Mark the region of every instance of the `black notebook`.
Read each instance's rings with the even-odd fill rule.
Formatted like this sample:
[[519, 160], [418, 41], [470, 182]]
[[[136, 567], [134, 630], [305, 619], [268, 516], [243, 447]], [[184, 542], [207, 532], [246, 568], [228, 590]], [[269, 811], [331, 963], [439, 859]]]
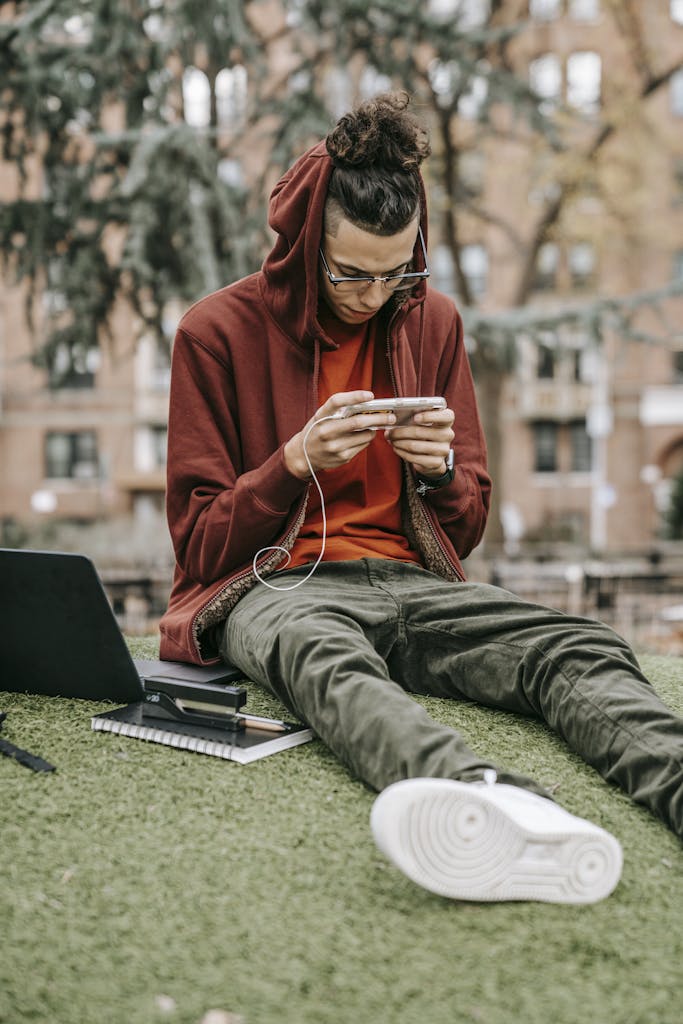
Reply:
[[312, 740], [314, 735], [311, 729], [302, 725], [258, 718], [245, 715], [246, 726], [238, 730], [163, 719], [146, 714], [144, 703], [136, 703], [94, 716], [91, 720], [92, 730], [110, 732], [245, 764]]

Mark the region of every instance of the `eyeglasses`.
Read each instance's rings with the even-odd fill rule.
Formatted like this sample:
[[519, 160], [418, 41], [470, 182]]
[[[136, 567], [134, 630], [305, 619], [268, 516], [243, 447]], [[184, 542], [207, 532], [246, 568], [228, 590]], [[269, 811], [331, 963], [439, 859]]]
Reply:
[[335, 289], [349, 291], [356, 289], [364, 289], [380, 281], [384, 288], [391, 292], [410, 289], [417, 280], [425, 279], [430, 276], [424, 239], [421, 228], [418, 228], [418, 236], [420, 241], [423, 261], [425, 269], [421, 271], [410, 271], [381, 276], [364, 275], [360, 276], [336, 276], [331, 271], [321, 247], [319, 251], [324, 269], [330, 283]]

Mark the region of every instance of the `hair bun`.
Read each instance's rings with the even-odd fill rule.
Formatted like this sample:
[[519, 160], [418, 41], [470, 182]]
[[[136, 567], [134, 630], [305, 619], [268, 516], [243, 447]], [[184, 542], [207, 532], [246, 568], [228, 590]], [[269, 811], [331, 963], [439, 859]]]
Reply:
[[326, 138], [326, 148], [335, 166], [341, 168], [380, 167], [387, 171], [415, 171], [431, 151], [426, 132], [407, 110], [411, 99], [405, 91], [378, 95], [342, 117]]

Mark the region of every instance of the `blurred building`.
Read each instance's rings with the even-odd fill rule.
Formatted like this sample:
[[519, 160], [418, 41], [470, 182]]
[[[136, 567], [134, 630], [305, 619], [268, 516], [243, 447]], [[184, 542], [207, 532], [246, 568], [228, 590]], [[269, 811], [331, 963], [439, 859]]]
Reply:
[[[640, 316], [636, 324], [643, 337], [659, 336], [660, 342], [625, 340], [618, 330], [607, 333], [599, 346], [588, 330], [551, 330], [527, 339], [520, 329], [516, 364], [504, 387], [502, 473], [497, 483], [507, 550], [515, 551], [521, 543], [566, 541], [598, 551], [626, 552], [647, 549], [659, 535], [671, 480], [683, 469], [683, 301], [676, 299]], [[0, 542], [15, 543], [24, 530], [53, 521], [124, 521], [167, 544], [163, 512], [167, 401], [169, 376], [168, 346], [139, 334], [127, 308], [118, 310], [112, 325], [114, 344], [103, 346], [98, 357], [66, 348], [53, 354], [49, 367], [30, 360], [38, 344], [25, 323], [23, 287], [0, 284]], [[619, 210], [608, 210], [612, 224], [623, 209], [623, 231], [605, 231], [605, 202], [587, 179], [572, 201], [571, 227], [540, 247], [529, 298], [534, 306], [557, 306], [655, 289], [683, 276], [683, 71], [679, 71], [645, 103], [632, 130], [616, 140], [613, 165], [622, 176]], [[515, 59], [548, 108], [565, 103], [584, 114], [588, 132], [608, 90], [617, 91], [633, 62], [624, 59], [623, 42], [598, 0], [530, 0], [527, 13], [531, 21], [515, 42]], [[520, 142], [522, 132], [512, 141], [471, 145], [461, 164], [471, 194], [490, 207], [516, 211], [521, 233], [529, 213], [557, 187], [545, 156]], [[463, 215], [461, 263], [471, 294], [485, 311], [511, 307], [513, 271], [520, 257], [515, 242], [491, 222]], [[200, 128], [214, 99], [233, 122], [243, 118], [250, 81], [242, 66], [226, 70], [213, 98], [201, 70], [189, 68], [184, 79], [186, 120]], [[640, 13], [658, 47], [658, 66], [683, 56], [683, 3], [677, 0], [641, 5]], [[431, 236], [432, 283], [458, 297], [451, 254], [436, 232]], [[337, 70], [326, 78], [329, 110], [334, 117], [358, 97], [359, 84]], [[360, 92], [366, 95], [389, 87], [390, 81], [367, 67], [360, 76]], [[0, 197], [14, 197], [17, 186], [14, 167], [0, 163]], [[59, 289], [45, 288], [35, 315], [58, 312]], [[248, 181], [249, 168], [230, 158], [219, 167], [221, 175]], [[431, 0], [442, 17], [464, 0]], [[474, 119], [480, 97], [474, 88], [462, 117]], [[294, 66], [289, 53], [278, 46], [272, 59]], [[168, 310], [168, 341], [182, 309]], [[40, 194], [40, 167], [34, 166], [31, 187]], [[470, 2], [474, 22], [488, 4]], [[280, 8], [273, 0], [261, 12]]]
[[[546, 330], [526, 339], [523, 325], [518, 330], [516, 367], [508, 377], [502, 396], [501, 518], [508, 552], [516, 552], [521, 542], [536, 542], [555, 552], [562, 540], [599, 553], [645, 551], [661, 537], [673, 479], [683, 471], [683, 299], [679, 297], [640, 311], [631, 318], [631, 337], [606, 316], [598, 345], [589, 325]], [[598, 300], [653, 292], [683, 278], [683, 70], [679, 70], [637, 107], [630, 104], [639, 65], [604, 4], [594, 0], [530, 0], [530, 25], [514, 42], [515, 67], [524, 67], [547, 112], [568, 105], [584, 124], [575, 126], [578, 187], [566, 204], [561, 223], [539, 249], [526, 302], [538, 309], [570, 308]], [[564, 174], [573, 155], [555, 158], [549, 148], [523, 147], [519, 134], [508, 143], [483, 144], [465, 152], [472, 191], [488, 209], [515, 211], [521, 239], [528, 221], [536, 223], [540, 206], [560, 193], [553, 171], [563, 161]], [[463, 217], [460, 224], [464, 268], [471, 291], [486, 311], [513, 306], [520, 255], [516, 239], [505, 234], [496, 223]], [[683, 2], [661, 2], [637, 5], [644, 32], [634, 43], [648, 60], [655, 51], [658, 69], [683, 64]], [[606, 103], [621, 121], [593, 164], [580, 161], [597, 134], [595, 121]], [[447, 249], [432, 252], [444, 287], [457, 295]]]
[[[82, 525], [129, 516], [143, 531], [163, 529], [168, 390], [170, 373], [168, 351], [149, 336], [138, 338], [128, 310], [118, 310], [112, 325], [117, 344], [83, 353], [65, 346], [56, 350], [49, 366], [35, 365], [30, 357], [35, 347], [26, 325], [23, 288], [3, 287], [0, 296], [0, 542], [23, 541], [24, 532], [53, 520]], [[46, 304], [58, 300], [46, 289], [40, 299]]]

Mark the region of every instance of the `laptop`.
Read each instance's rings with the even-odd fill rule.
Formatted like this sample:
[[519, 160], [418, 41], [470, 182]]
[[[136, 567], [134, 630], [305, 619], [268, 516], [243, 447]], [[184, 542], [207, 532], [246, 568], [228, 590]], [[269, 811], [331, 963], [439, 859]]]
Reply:
[[81, 554], [9, 549], [0, 549], [0, 690], [123, 703], [148, 700], [146, 689], [189, 687], [194, 691], [218, 692], [221, 686], [232, 692], [231, 682], [245, 678], [237, 668], [223, 664], [207, 666], [132, 658], [94, 565], [88, 557]]
[[[115, 733], [246, 764], [313, 739], [313, 731], [305, 725], [242, 712], [247, 698], [247, 686], [233, 684], [245, 675], [232, 665], [205, 666], [132, 657], [92, 561], [85, 555], [0, 548], [0, 690], [117, 703], [126, 706], [96, 714], [91, 720], [92, 730]], [[37, 770], [53, 770], [53, 766], [7, 743], [1, 751]]]

